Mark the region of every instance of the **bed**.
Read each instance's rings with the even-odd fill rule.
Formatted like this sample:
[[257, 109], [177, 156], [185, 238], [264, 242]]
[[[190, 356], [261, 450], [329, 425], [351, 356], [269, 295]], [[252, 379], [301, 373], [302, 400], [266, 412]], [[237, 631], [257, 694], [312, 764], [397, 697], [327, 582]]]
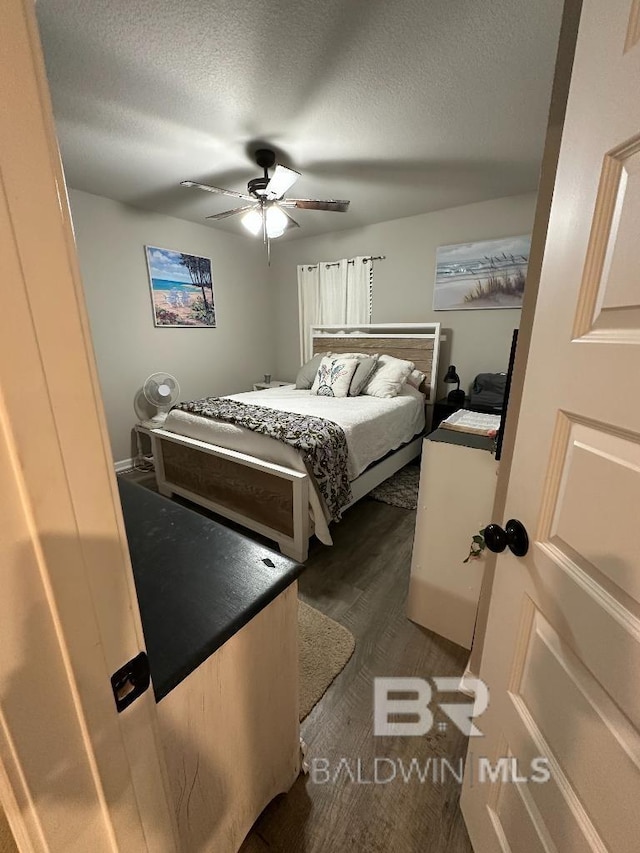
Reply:
[[[332, 544], [324, 505], [298, 451], [284, 443], [234, 425], [175, 410], [168, 417], [163, 428], [152, 431], [153, 452], [159, 491], [166, 496], [177, 494], [277, 542], [282, 552], [302, 562], [307, 558], [309, 538], [314, 532], [323, 543]], [[410, 360], [427, 376], [418, 394], [413, 388], [392, 399], [363, 396], [339, 399], [319, 397], [291, 386], [233, 395], [230, 399], [286, 411], [317, 415], [339, 424], [344, 430], [348, 448], [348, 474], [351, 490], [350, 506], [420, 453], [421, 438], [434, 401], [440, 334], [440, 324], [373, 324], [362, 327], [322, 326], [312, 328], [313, 352], [378, 352]]]

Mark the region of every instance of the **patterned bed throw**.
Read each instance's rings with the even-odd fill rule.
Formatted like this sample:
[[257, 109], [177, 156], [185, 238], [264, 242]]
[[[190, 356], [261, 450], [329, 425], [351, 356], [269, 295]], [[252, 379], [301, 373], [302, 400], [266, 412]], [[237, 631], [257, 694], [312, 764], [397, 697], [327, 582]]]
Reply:
[[180, 403], [174, 407], [197, 415], [231, 423], [289, 444], [302, 454], [308, 471], [312, 473], [325, 502], [332, 520], [338, 520], [344, 507], [349, 503], [352, 497], [347, 472], [348, 450], [344, 431], [338, 424], [323, 418], [286, 412], [218, 397], [209, 397], [199, 400]]

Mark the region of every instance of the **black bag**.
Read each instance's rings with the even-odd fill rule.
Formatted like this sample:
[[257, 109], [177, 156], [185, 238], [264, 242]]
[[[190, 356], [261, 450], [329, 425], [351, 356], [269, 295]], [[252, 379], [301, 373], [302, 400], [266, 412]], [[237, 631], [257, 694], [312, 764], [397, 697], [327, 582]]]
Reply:
[[476, 376], [473, 383], [470, 400], [471, 406], [480, 406], [489, 409], [502, 409], [503, 405], [507, 378], [507, 373], [484, 373]]

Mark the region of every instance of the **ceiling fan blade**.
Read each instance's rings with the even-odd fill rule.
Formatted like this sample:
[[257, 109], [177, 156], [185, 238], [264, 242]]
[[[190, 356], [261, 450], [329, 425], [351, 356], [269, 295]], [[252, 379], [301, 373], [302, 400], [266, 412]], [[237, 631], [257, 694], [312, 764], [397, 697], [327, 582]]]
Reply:
[[250, 204], [216, 214], [205, 217], [206, 219], [215, 221], [224, 219], [228, 217], [233, 216], [246, 211], [260, 207], [256, 204]]
[[270, 200], [281, 199], [285, 194], [294, 184], [298, 179], [301, 176], [299, 172], [278, 164], [265, 190], [265, 197]]
[[203, 184], [192, 181], [181, 181], [181, 186], [192, 188], [196, 188], [216, 194], [220, 194], [249, 201], [255, 201], [252, 197], [248, 195], [234, 191]]
[[291, 199], [287, 198], [278, 203], [283, 207], [294, 207], [300, 209], [305, 209], [322, 210], [338, 212], [347, 212], [350, 202], [349, 200], [323, 200], [301, 199]]
[[299, 228], [300, 226], [298, 222], [284, 209], [281, 207], [282, 211], [292, 225]]

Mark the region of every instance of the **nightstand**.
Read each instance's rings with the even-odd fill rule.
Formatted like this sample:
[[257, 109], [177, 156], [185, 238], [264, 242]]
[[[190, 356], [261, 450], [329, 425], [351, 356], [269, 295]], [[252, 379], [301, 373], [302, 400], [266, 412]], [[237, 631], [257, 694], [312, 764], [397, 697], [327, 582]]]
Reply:
[[503, 409], [483, 406], [472, 405], [469, 397], [465, 397], [464, 404], [454, 403], [450, 403], [445, 396], [434, 403], [431, 427], [431, 432], [435, 431], [439, 426], [441, 422], [456, 411], [463, 409], [490, 414], [501, 414]]
[[262, 382], [254, 383], [253, 386], [253, 391], [266, 390], [272, 388], [280, 387], [291, 384], [290, 382], [281, 380], [274, 380], [269, 383]]
[[487, 437], [440, 429], [423, 439], [419, 493], [407, 605], [407, 618], [467, 649], [471, 648], [478, 604], [486, 557], [465, 563], [473, 536], [488, 524], [492, 514], [498, 464], [493, 454], [493, 441]]

